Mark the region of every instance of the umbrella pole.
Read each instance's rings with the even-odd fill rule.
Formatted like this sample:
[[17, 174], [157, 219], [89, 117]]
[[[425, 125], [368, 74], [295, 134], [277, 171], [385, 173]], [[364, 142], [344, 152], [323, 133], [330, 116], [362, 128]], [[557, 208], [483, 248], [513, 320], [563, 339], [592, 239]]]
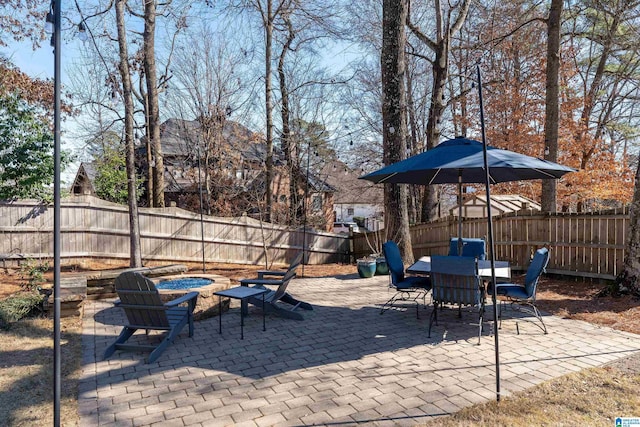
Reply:
[[458, 176], [458, 236], [457, 245], [458, 253], [457, 251], [458, 256], [462, 256], [463, 249], [462, 230], [463, 199], [462, 194], [462, 171], [460, 168]]
[[499, 346], [499, 337], [497, 325], [497, 302], [495, 264], [495, 253], [492, 220], [490, 197], [490, 173], [488, 163], [487, 147], [485, 131], [482, 90], [482, 84], [480, 66], [477, 64], [477, 72], [480, 113], [484, 164], [486, 176], [485, 177], [485, 184], [487, 204], [488, 226], [488, 236], [490, 252], [492, 296], [494, 324], [495, 358], [496, 372], [496, 398], [499, 403], [501, 394], [500, 387], [500, 369]]

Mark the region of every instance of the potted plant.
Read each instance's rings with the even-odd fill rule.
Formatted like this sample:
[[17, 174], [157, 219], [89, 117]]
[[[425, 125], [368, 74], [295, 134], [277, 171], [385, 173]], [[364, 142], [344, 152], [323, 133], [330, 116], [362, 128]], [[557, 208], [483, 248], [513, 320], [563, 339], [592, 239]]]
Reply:
[[357, 260], [357, 269], [358, 273], [361, 278], [368, 278], [373, 277], [376, 272], [377, 263], [376, 262], [376, 257], [371, 256], [367, 256]]
[[385, 275], [389, 273], [388, 264], [387, 266], [386, 258], [382, 255], [382, 245], [384, 241], [384, 235], [383, 237], [384, 230], [378, 230], [371, 232], [365, 232], [365, 239], [368, 245], [372, 252], [370, 256], [376, 260], [376, 266], [375, 275]]

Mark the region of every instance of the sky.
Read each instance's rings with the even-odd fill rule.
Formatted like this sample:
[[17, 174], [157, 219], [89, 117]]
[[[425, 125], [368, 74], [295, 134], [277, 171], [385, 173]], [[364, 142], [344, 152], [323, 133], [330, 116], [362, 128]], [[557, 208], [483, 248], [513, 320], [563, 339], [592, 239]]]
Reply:
[[21, 43], [13, 42], [5, 50], [6, 55], [17, 67], [30, 76], [43, 79], [48, 78], [53, 78], [54, 57], [53, 53], [53, 49], [48, 42], [44, 42], [46, 46], [40, 48], [36, 51], [32, 50], [31, 43]]

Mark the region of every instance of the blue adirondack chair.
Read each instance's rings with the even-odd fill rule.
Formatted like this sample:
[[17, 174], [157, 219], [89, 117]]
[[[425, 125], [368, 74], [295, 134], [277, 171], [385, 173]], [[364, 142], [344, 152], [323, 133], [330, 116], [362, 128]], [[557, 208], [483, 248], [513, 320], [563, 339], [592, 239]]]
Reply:
[[[289, 267], [286, 271], [276, 271], [262, 270], [258, 271], [258, 277], [250, 279], [240, 279], [241, 286], [246, 286], [253, 285], [257, 288], [268, 289], [268, 293], [264, 295], [264, 305], [266, 313], [273, 313], [281, 317], [296, 320], [304, 320], [303, 316], [294, 310], [300, 308], [306, 310], [313, 310], [312, 305], [296, 299], [286, 291], [290, 281], [296, 276], [296, 270], [302, 262], [303, 252], [300, 252], [292, 261]], [[259, 307], [263, 307], [262, 300], [262, 296], [248, 299], [248, 302]], [[278, 286], [275, 290], [267, 288], [267, 286]], [[286, 306], [280, 303], [286, 303]]]
[[[120, 300], [116, 305], [124, 309], [128, 322], [123, 328], [117, 339], [106, 350], [104, 354], [105, 359], [111, 356], [116, 350], [131, 351], [151, 351], [145, 362], [153, 363], [173, 341], [185, 326], [189, 325], [189, 337], [193, 336], [194, 325], [193, 320], [193, 313], [199, 292], [190, 292], [167, 303], [163, 303], [153, 282], [142, 274], [135, 272], [125, 272], [116, 277], [115, 288]], [[164, 338], [158, 345], [130, 344], [125, 343], [138, 329], [167, 331]], [[184, 303], [187, 306], [179, 306]]]

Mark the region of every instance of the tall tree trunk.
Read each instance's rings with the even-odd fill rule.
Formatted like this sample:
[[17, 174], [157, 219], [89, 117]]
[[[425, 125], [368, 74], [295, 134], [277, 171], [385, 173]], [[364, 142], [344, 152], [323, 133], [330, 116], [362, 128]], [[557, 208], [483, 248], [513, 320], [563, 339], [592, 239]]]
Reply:
[[633, 198], [630, 207], [630, 214], [628, 236], [628, 240], [625, 249], [625, 256], [622, 269], [617, 278], [614, 287], [610, 289], [614, 293], [626, 292], [640, 297], [640, 164], [639, 162], [636, 172]]
[[[408, 146], [409, 155], [415, 155], [419, 153], [418, 142], [418, 121], [416, 117], [415, 104], [413, 96], [412, 77], [411, 73], [407, 71], [405, 74], [406, 79], [407, 113], [410, 136]], [[411, 185], [408, 190], [408, 215], [410, 224], [415, 224], [420, 222], [419, 207], [419, 202], [421, 193], [420, 188], [424, 186]], [[409, 62], [405, 57], [406, 63], [405, 67], [408, 71], [409, 66]]]
[[129, 67], [127, 43], [124, 14], [126, 0], [116, 0], [115, 5], [117, 30], [118, 34], [119, 56], [119, 69], [122, 82], [123, 97], [125, 113], [125, 136], [126, 158], [126, 166], [128, 181], [127, 185], [128, 193], [130, 238], [130, 267], [141, 267], [142, 263], [140, 249], [140, 236], [138, 214], [135, 160], [134, 133], [134, 108], [132, 94], [132, 86]]
[[[448, 77], [448, 37], [444, 37], [436, 46], [435, 55], [432, 72], [433, 78], [432, 93], [426, 130], [427, 144], [427, 149], [431, 149], [438, 145], [440, 137], [440, 123], [445, 109], [445, 105], [443, 100], [444, 96], [445, 85]], [[437, 208], [438, 204], [437, 191], [436, 187], [432, 186], [427, 186], [423, 199], [422, 208], [422, 218], [424, 222], [434, 220], [437, 216]]]
[[[454, 10], [450, 10], [445, 18], [440, 0], [435, 0], [434, 4], [435, 12], [435, 40], [430, 38], [408, 19], [407, 24], [414, 35], [429, 48], [434, 52], [434, 59], [432, 64], [433, 80], [431, 100], [426, 132], [428, 150], [439, 144], [440, 134], [440, 124], [446, 105], [444, 101], [445, 86], [448, 78], [449, 50], [452, 36], [460, 30], [466, 19], [471, 1], [465, 0], [459, 6], [459, 13], [452, 24], [451, 20]], [[438, 204], [437, 189], [432, 186], [426, 186], [422, 206], [422, 221], [434, 220], [438, 213]]]
[[271, 78], [272, 68], [271, 62], [272, 58], [273, 28], [273, 21], [274, 21], [272, 0], [267, 0], [267, 5], [266, 16], [264, 16], [265, 41], [265, 96], [266, 118], [266, 160], [265, 197], [265, 221], [271, 222], [272, 200], [273, 163], [273, 131], [272, 86]]
[[[560, 34], [563, 0], [552, 0], [547, 25], [548, 36], [547, 43], [546, 95], [545, 106], [546, 111], [545, 122], [545, 159], [550, 161], [557, 162], [558, 158], [558, 137], [559, 115], [559, 81], [560, 59]], [[543, 211], [548, 212], [556, 212], [557, 208], [557, 201], [556, 180], [552, 179], [547, 179], [542, 182], [541, 206]]]
[[[154, 207], [154, 194], [153, 190], [154, 186], [153, 184], [154, 182], [153, 175], [154, 177], [153, 156], [153, 147], [151, 146], [151, 142], [147, 136], [145, 143], [146, 148], [147, 170], [147, 207]], [[139, 84], [141, 90], [139, 92], [143, 94], [144, 104], [145, 123], [145, 127], [148, 135], [149, 123], [149, 118], [148, 97], [145, 90], [142, 90], [142, 81]]]
[[[404, 49], [406, 41], [405, 24], [407, 17], [407, 0], [383, 0], [383, 34], [381, 59], [383, 100], [382, 104], [384, 161], [386, 165], [405, 159], [407, 143], [406, 139], [407, 135]], [[397, 242], [405, 262], [413, 262], [413, 257], [411, 239], [409, 228], [407, 201], [407, 185], [386, 184], [384, 197], [385, 201], [385, 227], [387, 231], [387, 237]]]
[[289, 166], [289, 224], [293, 225], [297, 223], [297, 216], [298, 208], [297, 204], [298, 194], [298, 187], [300, 179], [300, 168], [299, 168], [297, 151], [292, 140], [291, 135], [289, 100], [289, 95], [284, 67], [286, 56], [295, 37], [292, 24], [288, 16], [282, 16], [288, 29], [287, 39], [279, 56], [277, 69], [281, 96], [281, 106], [280, 110], [281, 114], [282, 126], [281, 145], [285, 160]]
[[148, 118], [148, 139], [153, 151], [154, 164], [153, 173], [153, 199], [155, 207], [165, 207], [164, 196], [164, 171], [163, 156], [160, 137], [159, 108], [157, 82], [157, 76], [155, 56], [155, 41], [156, 7], [155, 0], [145, 0], [144, 5], [144, 19], [145, 23], [143, 35], [143, 39], [144, 59], [143, 63], [147, 88], [148, 108], [147, 112]]

